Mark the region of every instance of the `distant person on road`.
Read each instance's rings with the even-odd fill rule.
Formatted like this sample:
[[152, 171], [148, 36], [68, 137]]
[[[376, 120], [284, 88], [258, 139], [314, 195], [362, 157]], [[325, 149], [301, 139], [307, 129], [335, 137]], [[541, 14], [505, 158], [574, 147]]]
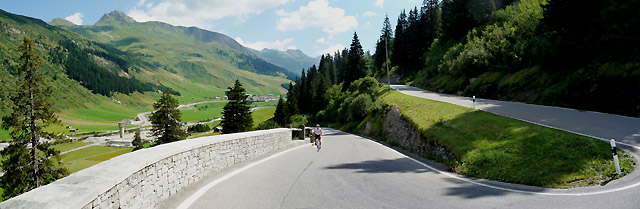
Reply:
[[322, 130], [319, 124], [317, 124], [315, 128], [313, 130], [315, 136], [315, 140], [318, 142], [318, 146], [321, 146], [322, 144], [321, 140]]

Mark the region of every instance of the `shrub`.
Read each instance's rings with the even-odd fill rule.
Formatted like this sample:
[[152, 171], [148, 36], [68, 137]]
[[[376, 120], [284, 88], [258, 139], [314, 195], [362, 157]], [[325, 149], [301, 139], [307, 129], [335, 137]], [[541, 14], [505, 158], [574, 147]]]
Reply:
[[274, 121], [273, 118], [259, 124], [256, 128], [256, 130], [262, 130], [278, 128], [280, 127], [277, 122]]
[[364, 117], [368, 114], [371, 107], [373, 103], [371, 98], [370, 95], [364, 94], [360, 94], [354, 99], [349, 103], [348, 110], [348, 120], [351, 121], [355, 121], [364, 119]]
[[211, 129], [208, 125], [204, 124], [198, 124], [194, 126], [190, 126], [188, 129], [188, 131], [194, 133], [207, 132], [211, 130]]
[[304, 126], [310, 126], [306, 123], [308, 123], [308, 119], [303, 116], [298, 114], [296, 115], [291, 116], [291, 123], [293, 128], [296, 128], [302, 124], [306, 125]]

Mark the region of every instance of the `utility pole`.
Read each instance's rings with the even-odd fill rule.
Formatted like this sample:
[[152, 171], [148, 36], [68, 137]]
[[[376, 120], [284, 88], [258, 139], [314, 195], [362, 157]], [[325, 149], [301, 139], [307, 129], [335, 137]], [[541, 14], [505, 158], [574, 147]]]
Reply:
[[386, 63], [387, 76], [389, 88], [391, 88], [390, 84], [390, 80], [389, 65], [388, 60], [389, 62], [388, 53], [388, 35], [385, 31], [385, 48], [386, 56], [385, 65]]

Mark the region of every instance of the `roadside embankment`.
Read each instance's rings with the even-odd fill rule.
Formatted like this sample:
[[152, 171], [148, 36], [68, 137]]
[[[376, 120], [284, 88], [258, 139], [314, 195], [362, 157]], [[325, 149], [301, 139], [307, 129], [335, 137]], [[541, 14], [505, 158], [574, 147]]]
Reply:
[[355, 131], [378, 138], [408, 151], [445, 164], [449, 170], [466, 176], [489, 179], [498, 181], [551, 188], [567, 188], [594, 185], [619, 178], [633, 171], [636, 160], [627, 152], [618, 149], [622, 174], [616, 176], [610, 145], [606, 142], [489, 113], [446, 103], [409, 96], [395, 91], [388, 91], [377, 98], [387, 106], [384, 110], [371, 112], [357, 127]]

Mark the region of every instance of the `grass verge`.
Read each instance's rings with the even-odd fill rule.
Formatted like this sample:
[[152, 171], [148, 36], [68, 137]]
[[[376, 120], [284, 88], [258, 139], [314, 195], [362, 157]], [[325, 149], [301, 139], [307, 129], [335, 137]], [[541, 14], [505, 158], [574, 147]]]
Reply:
[[[378, 101], [399, 109], [405, 119], [419, 130], [423, 140], [429, 140], [445, 147], [455, 158], [443, 162], [448, 168], [463, 175], [506, 182], [552, 188], [567, 188], [599, 184], [626, 175], [634, 169], [635, 161], [628, 153], [619, 150], [622, 175], [616, 176], [609, 144], [599, 140], [536, 125], [482, 111], [478, 111], [468, 108], [437, 101], [409, 96], [395, 91], [390, 91], [379, 97]], [[376, 114], [362, 122], [382, 123], [385, 114]], [[378, 135], [382, 135], [378, 129]]]

